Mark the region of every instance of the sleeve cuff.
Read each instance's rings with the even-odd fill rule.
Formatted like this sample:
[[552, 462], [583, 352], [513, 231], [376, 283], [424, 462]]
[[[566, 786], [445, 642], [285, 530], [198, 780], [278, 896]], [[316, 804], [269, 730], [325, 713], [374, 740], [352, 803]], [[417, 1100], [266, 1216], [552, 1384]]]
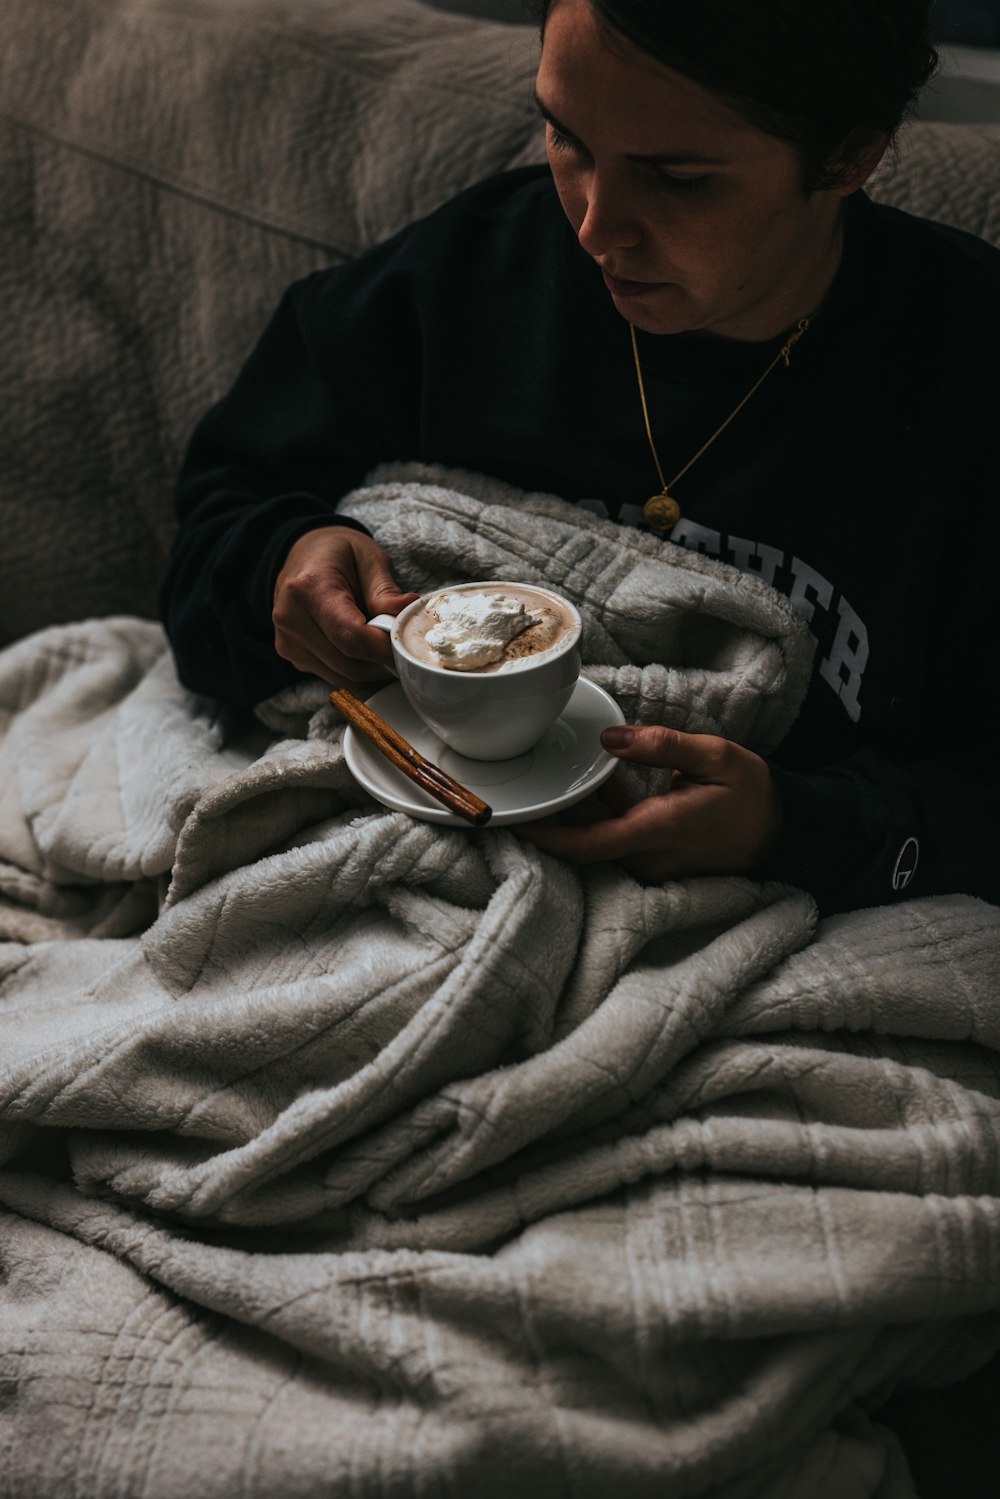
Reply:
[[775, 849], [757, 875], [798, 886], [811, 892], [823, 914], [883, 904], [919, 892], [912, 884], [919, 860], [921, 829], [909, 797], [886, 798], [877, 786], [860, 774], [834, 769], [809, 774], [769, 764], [782, 809], [782, 826]]

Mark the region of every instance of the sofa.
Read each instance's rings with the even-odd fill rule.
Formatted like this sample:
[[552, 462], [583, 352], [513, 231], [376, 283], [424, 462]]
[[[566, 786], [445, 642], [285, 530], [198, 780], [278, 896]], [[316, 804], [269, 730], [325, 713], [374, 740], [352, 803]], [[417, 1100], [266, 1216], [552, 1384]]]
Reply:
[[[538, 44], [530, 28], [403, 0], [8, 0], [0, 9], [0, 277], [4, 314], [0, 359], [0, 645], [18, 649], [38, 633], [91, 620], [124, 621], [119, 636], [155, 641], [156, 591], [172, 537], [172, 485], [186, 440], [198, 415], [227, 388], [284, 288], [295, 278], [352, 257], [477, 179], [544, 158], [531, 86]], [[80, 1495], [184, 1499], [190, 1472], [157, 1452], [157, 1419], [208, 1450], [226, 1429], [226, 1368], [278, 1359], [267, 1413], [274, 1442], [283, 1383], [308, 1382], [312, 1349], [298, 1342], [299, 1372], [270, 1352], [251, 1302], [198, 1289], [196, 1271], [158, 1306], [166, 1330], [178, 1296], [199, 1303], [201, 1320], [159, 1365], [155, 1329], [134, 1312], [150, 1379], [122, 1384], [121, 1422], [149, 1426], [140, 1449], [149, 1467], [113, 1467], [114, 1440], [98, 1451], [97, 1424], [64, 1418], [59, 1384], [50, 1390], [53, 1453], [67, 1431], [79, 1442]], [[431, 1476], [401, 1462], [341, 1468], [327, 1490], [314, 1475], [328, 1458], [287, 1454], [284, 1492], [306, 1495], [605, 1494], [615, 1472], [623, 1495], [706, 1493], [680, 1464], [666, 1486], [631, 1462], [625, 1415], [598, 1480], [575, 1470], [576, 1416], [613, 1420], [614, 1387], [586, 1389], [504, 1478], [504, 1422], [477, 1437], [480, 1451], [439, 1458]], [[1000, 245], [1000, 126], [919, 122], [908, 128], [871, 187], [878, 198], [967, 229]], [[745, 1471], [731, 1440], [725, 1469], [704, 1469], [713, 1494], [901, 1497], [915, 1492], [897, 1447], [856, 1412], [838, 1416], [835, 1474], [851, 1474], [851, 1489], [826, 1486], [819, 1439], [796, 1468], [769, 1467], [758, 1451]], [[34, 1378], [44, 1359], [17, 1307], [34, 1307], [21, 1258], [17, 1294], [4, 1304], [4, 1240], [0, 1237], [0, 1382], [11, 1424], [0, 1424], [0, 1491], [14, 1499], [42, 1499], [72, 1456], [48, 1459], [37, 1413], [18, 1425], [19, 1357]], [[952, 1406], [932, 1393], [886, 1408], [917, 1464], [932, 1463], [921, 1435], [937, 1419], [983, 1473], [982, 1430], [961, 1429], [962, 1391], [996, 1387], [987, 1361], [1000, 1333], [972, 1297], [968, 1315], [981, 1329], [968, 1345], [943, 1341], [938, 1363], [924, 1347], [912, 1370], [915, 1384], [952, 1386]], [[85, 1241], [97, 1254], [101, 1235], [53, 1208], [38, 1244], [37, 1287], [69, 1286]], [[239, 1328], [185, 1426], [176, 1373], [186, 1345], [196, 1360], [225, 1316]], [[108, 1282], [88, 1303], [89, 1261], [81, 1258], [72, 1296], [97, 1340], [116, 1293]], [[673, 1394], [698, 1419], [719, 1345], [702, 1351]], [[141, 919], [87, 930], [123, 943], [163, 900], [151, 876]], [[902, 1380], [883, 1348], [884, 1373], [865, 1387], [866, 1410], [875, 1410]], [[78, 1412], [89, 1382], [107, 1404], [109, 1386], [89, 1362], [66, 1402]], [[212, 1250], [224, 1261], [242, 1230], [223, 1216], [211, 1224]], [[383, 1317], [415, 1315], [412, 1289], [401, 1272]], [[264, 1496], [252, 1480], [243, 1466], [241, 1490], [213, 1472], [205, 1494]], [[253, 1228], [259, 1259], [275, 1265], [280, 1246], [262, 1221]], [[539, 1348], [539, 1406], [561, 1349]], [[32, 1218], [21, 1188], [0, 1191], [8, 1213]], [[105, 1369], [126, 1356], [124, 1324], [104, 1349]], [[396, 1396], [389, 1372], [376, 1403], [382, 1420]], [[320, 803], [312, 802], [283, 836], [291, 843]], [[566, 1339], [601, 1339], [598, 1320], [583, 1333], [566, 1323]], [[129, 1260], [127, 1233], [111, 1246], [118, 1265]], [[114, 1190], [104, 1178], [87, 1188], [96, 1203]], [[31, 942], [20, 942], [17, 970], [34, 961]], [[52, 1245], [59, 1230], [67, 1235], [66, 1269]], [[38, 927], [42, 948], [52, 948], [54, 928]], [[76, 1362], [98, 1359], [91, 1338]], [[420, 1421], [405, 1427], [417, 1453]], [[140, 1275], [156, 1280], [154, 1251]], [[59, 1356], [75, 1358], [71, 1336]]]
[[[4, 437], [0, 476], [0, 640], [9, 641], [49, 623], [116, 611], [150, 615], [171, 532], [171, 485], [183, 446], [197, 416], [227, 387], [285, 286], [300, 275], [355, 254], [474, 180], [539, 158], [542, 149], [531, 93], [534, 40], [530, 29], [473, 20], [404, 0], [249, 0], [86, 4], [79, 0], [15, 1], [3, 7], [0, 64], [3, 130]], [[885, 199], [995, 238], [1000, 234], [996, 130], [927, 125], [915, 129], [879, 187]]]

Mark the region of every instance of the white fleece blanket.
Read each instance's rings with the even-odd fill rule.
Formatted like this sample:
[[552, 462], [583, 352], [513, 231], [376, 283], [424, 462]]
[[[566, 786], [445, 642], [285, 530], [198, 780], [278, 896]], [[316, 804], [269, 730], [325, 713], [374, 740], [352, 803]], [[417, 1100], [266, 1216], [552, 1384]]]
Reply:
[[[187, 1499], [481, 1498], [913, 1499], [903, 1457], [865, 1412], [900, 1381], [947, 1382], [974, 1368], [1000, 1340], [1000, 911], [959, 894], [820, 922], [805, 893], [738, 879], [697, 879], [646, 888], [612, 866], [579, 872], [541, 855], [509, 831], [442, 829], [378, 807], [351, 779], [322, 686], [308, 683], [265, 706], [261, 732], [228, 738], [224, 719], [179, 688], [158, 626], [115, 618], [45, 631], [0, 654], [0, 1217], [0, 1487], [6, 1499]], [[767, 750], [788, 731], [808, 673], [811, 641], [784, 599], [732, 569], [472, 475], [386, 470], [348, 503], [393, 553], [404, 587], [495, 575], [552, 583], [582, 607], [588, 668], [634, 718], [727, 733]]]

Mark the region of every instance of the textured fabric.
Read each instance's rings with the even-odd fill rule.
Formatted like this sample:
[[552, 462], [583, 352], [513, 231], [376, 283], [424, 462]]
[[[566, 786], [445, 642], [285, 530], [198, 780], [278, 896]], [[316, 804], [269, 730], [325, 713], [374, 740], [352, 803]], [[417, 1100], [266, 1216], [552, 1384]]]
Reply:
[[1000, 246], [1000, 125], [967, 125], [914, 123], [904, 128], [900, 138], [898, 154], [887, 159], [872, 178], [869, 189], [873, 197], [915, 214], [962, 228]]
[[[1000, 1030], [996, 1008], [1000, 911], [962, 896], [913, 902], [821, 922], [801, 891], [729, 878], [642, 887], [612, 867], [577, 873], [502, 830], [472, 832], [420, 823], [374, 805], [351, 779], [324, 688], [306, 683], [266, 706], [285, 738], [229, 744], [205, 704], [173, 684], [158, 625], [121, 619], [47, 630], [0, 655], [0, 838], [8, 941], [0, 949], [0, 1190], [2, 1243], [0, 1451], [5, 1495], [233, 1499], [366, 1499], [394, 1494], [656, 1499], [915, 1499], [899, 1450], [864, 1414], [897, 1383], [956, 1380], [1000, 1341]], [[407, 513], [414, 577], [517, 570], [531, 550], [585, 603], [589, 665], [627, 704], [696, 728], [711, 711], [724, 733], [778, 734], [801, 689], [801, 627], [780, 595], [708, 558], [627, 567], [617, 588], [589, 605], [584, 563], [604, 533], [568, 519], [528, 497], [519, 516], [428, 483], [401, 497], [390, 473], [351, 506], [376, 531]], [[682, 612], [693, 658], [686, 670], [643, 665], [642, 630]]]

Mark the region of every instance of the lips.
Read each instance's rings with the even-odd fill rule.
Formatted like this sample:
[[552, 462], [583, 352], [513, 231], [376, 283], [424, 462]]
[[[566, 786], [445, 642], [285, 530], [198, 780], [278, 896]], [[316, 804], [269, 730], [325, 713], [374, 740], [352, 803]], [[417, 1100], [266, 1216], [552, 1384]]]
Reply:
[[614, 277], [602, 266], [602, 274], [608, 290], [614, 295], [621, 298], [639, 296], [658, 290], [668, 282], [647, 282]]

